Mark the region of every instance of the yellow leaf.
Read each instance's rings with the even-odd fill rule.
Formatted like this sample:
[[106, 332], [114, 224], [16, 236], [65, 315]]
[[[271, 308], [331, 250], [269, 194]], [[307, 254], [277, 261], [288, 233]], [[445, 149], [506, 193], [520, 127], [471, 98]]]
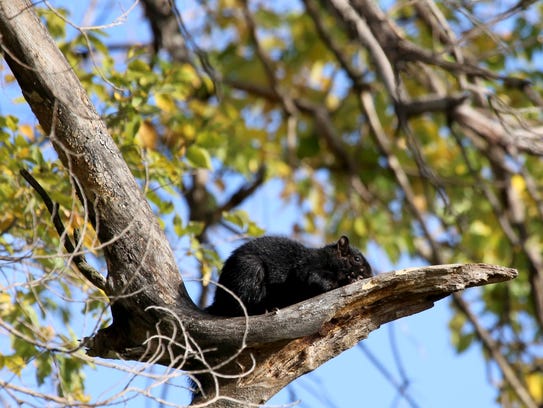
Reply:
[[43, 326], [45, 327], [40, 327], [39, 332], [38, 334], [43, 342], [47, 342], [51, 340], [52, 340], [55, 335], [55, 331], [53, 327], [51, 326]]
[[519, 195], [523, 193], [525, 191], [526, 185], [524, 178], [520, 175], [516, 174], [512, 176], [511, 181], [512, 186], [516, 191]]
[[260, 161], [256, 159], [250, 159], [248, 163], [248, 167], [249, 171], [254, 172], [252, 173], [257, 172], [261, 165]]
[[492, 229], [487, 225], [481, 221], [479, 220], [475, 220], [471, 225], [469, 229], [471, 233], [482, 236], [488, 236], [492, 233]]
[[341, 100], [336, 96], [330, 93], [329, 93], [326, 98], [325, 101], [326, 107], [330, 110], [334, 110], [338, 108], [340, 104]]
[[422, 194], [417, 194], [413, 197], [413, 201], [415, 206], [419, 211], [424, 212], [427, 210], [427, 204], [426, 197]]
[[151, 122], [146, 120], [146, 121], [142, 122], [140, 126], [136, 135], [136, 143], [141, 146], [145, 148], [151, 149], [155, 149], [158, 139], [158, 135], [154, 127]]
[[275, 164], [274, 171], [277, 173], [275, 173], [278, 177], [282, 177], [285, 178], [290, 176], [291, 174], [292, 168], [288, 165], [283, 162], [278, 162], [276, 163]]
[[181, 131], [183, 135], [184, 138], [191, 141], [195, 139], [196, 134], [196, 130], [194, 126], [188, 123], [186, 123], [181, 126]]
[[13, 311], [15, 307], [9, 294], [5, 292], [1, 293], [0, 294], [0, 316], [3, 316], [8, 314]]
[[367, 231], [366, 226], [364, 220], [360, 217], [359, 217], [355, 219], [353, 226], [355, 232], [358, 236], [363, 237], [367, 234]]
[[85, 403], [87, 403], [91, 401], [91, 397], [90, 396], [85, 394], [82, 390], [78, 390], [74, 392], [72, 396], [78, 401]]
[[539, 404], [543, 402], [543, 375], [540, 373], [531, 373], [526, 376], [526, 382], [529, 392], [535, 401]]
[[10, 304], [12, 303], [11, 299], [11, 295], [5, 292], [0, 292], [0, 306], [1, 306], [6, 303], [6, 304]]
[[158, 108], [167, 113], [172, 113], [177, 111], [177, 108], [173, 99], [170, 95], [164, 94], [157, 94], [155, 97], [156, 104]]
[[25, 125], [20, 125], [19, 127], [19, 131], [30, 140], [33, 141], [34, 139], [34, 132], [33, 127], [27, 124]]
[[319, 62], [314, 63], [311, 69], [311, 71], [309, 77], [309, 81], [312, 86], [317, 86], [320, 90], [322, 77], [323, 69], [324, 65], [322, 61], [317, 61]]
[[7, 84], [15, 82], [15, 78], [14, 75], [10, 74], [6, 74], [4, 77], [4, 82]]
[[20, 377], [22, 371], [26, 366], [26, 364], [24, 360], [21, 356], [16, 355], [13, 355], [9, 356], [3, 356], [4, 360], [3, 362], [5, 367], [9, 370], [15, 374]]
[[[15, 219], [14, 215], [12, 214], [4, 213], [4, 214], [0, 216], [0, 233], [2, 233], [6, 232], [14, 225]], [[8, 172], [5, 172], [4, 175], [8, 175]], [[0, 303], [1, 305], [1, 300]]]
[[201, 268], [203, 280], [202, 281], [204, 286], [207, 286], [211, 280], [212, 274], [212, 270], [210, 266], [207, 262], [205, 262], [201, 264]]
[[464, 175], [466, 172], [466, 166], [464, 163], [460, 163], [456, 165], [454, 169], [456, 175]]

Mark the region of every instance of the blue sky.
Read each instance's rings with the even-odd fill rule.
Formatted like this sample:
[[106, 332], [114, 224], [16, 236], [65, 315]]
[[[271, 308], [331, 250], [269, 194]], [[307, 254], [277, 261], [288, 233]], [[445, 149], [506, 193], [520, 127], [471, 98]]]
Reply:
[[[478, 345], [458, 356], [450, 344], [448, 325], [451, 315], [448, 298], [438, 302], [434, 308], [382, 327], [371, 334], [362, 344], [381, 362], [397, 381], [401, 382], [399, 367], [395, 360], [390, 338], [394, 338], [402, 366], [409, 381], [407, 392], [419, 407], [456, 408], [460, 406], [487, 408], [500, 406], [494, 401], [495, 391], [489, 383], [488, 371]], [[270, 405], [279, 405], [291, 402], [292, 393], [301, 400], [300, 407], [410, 407], [404, 400], [398, 397], [397, 390], [390, 384], [370, 361], [359, 347], [355, 347], [327, 363], [314, 372], [299, 379], [271, 400]], [[244, 207], [258, 224], [271, 233], [287, 234], [298, 215], [294, 206], [281, 204], [277, 198], [278, 184], [271, 182], [259, 191]], [[96, 395], [127, 385], [129, 376], [97, 365], [97, 369], [87, 369], [87, 392]], [[143, 28], [140, 8], [130, 14], [127, 21], [115, 29], [108, 30], [112, 39], [118, 38], [143, 41], [148, 38], [147, 27]], [[398, 265], [392, 265], [377, 246], [368, 248], [367, 255], [374, 268], [380, 271], [387, 271], [403, 267], [416, 266], [416, 261], [404, 258]], [[182, 404], [188, 402], [188, 395], [184, 390], [172, 387], [166, 391], [162, 387], [157, 387], [158, 396], [165, 392], [168, 400]], [[10, 84], [9, 89], [0, 100], [0, 115], [14, 110], [11, 94], [13, 88]], [[130, 407], [158, 407], [156, 403], [141, 396], [125, 403]], [[236, 243], [222, 246], [221, 253], [225, 258]], [[110, 3], [121, 9], [121, 3], [127, 8], [132, 2]], [[76, 23], [84, 8], [80, 7], [74, 18]], [[64, 5], [70, 2], [56, 1], [55, 5]], [[180, 379], [176, 383], [180, 386], [184, 381]], [[8, 89], [6, 85], [2, 85], [3, 91]]]

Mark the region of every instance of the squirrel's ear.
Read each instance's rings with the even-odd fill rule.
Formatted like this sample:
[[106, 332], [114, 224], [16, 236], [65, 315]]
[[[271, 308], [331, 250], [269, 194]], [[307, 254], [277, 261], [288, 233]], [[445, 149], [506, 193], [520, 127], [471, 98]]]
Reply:
[[338, 251], [341, 256], [347, 256], [350, 250], [348, 237], [347, 237], [343, 235], [339, 239], [337, 243], [337, 247]]

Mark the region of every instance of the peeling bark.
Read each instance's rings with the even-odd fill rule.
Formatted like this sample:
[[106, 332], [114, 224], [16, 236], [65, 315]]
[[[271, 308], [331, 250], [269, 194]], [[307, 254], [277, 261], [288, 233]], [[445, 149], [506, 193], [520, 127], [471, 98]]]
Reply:
[[[354, 346], [383, 324], [431, 308], [435, 302], [454, 292], [470, 287], [505, 281], [516, 277], [517, 272], [512, 269], [484, 264], [454, 264], [405, 269], [379, 275], [335, 290], [270, 314], [250, 317], [248, 321], [247, 348], [241, 352], [237, 360], [244, 364], [245, 369], [251, 369], [250, 356], [254, 358], [254, 371], [242, 377], [228, 380], [220, 379], [218, 390], [221, 396], [230, 396], [242, 401], [257, 403], [264, 402], [296, 378], [316, 368], [333, 357]], [[223, 344], [229, 340], [222, 337], [225, 327], [240, 318], [219, 320], [217, 330], [208, 336], [218, 344]], [[244, 406], [216, 397], [212, 407]], [[221, 374], [240, 374], [239, 365], [234, 368], [227, 366]], [[207, 389], [209, 397], [213, 401], [213, 389]], [[209, 358], [214, 365], [219, 362]]]

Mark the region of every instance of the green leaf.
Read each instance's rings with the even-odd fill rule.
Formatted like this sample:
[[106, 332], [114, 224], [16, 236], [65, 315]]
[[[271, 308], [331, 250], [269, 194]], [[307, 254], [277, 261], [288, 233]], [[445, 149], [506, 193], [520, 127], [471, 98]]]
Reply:
[[475, 338], [475, 334], [474, 333], [470, 333], [464, 334], [465, 333], [461, 334], [457, 337], [455, 346], [458, 353], [461, 353], [467, 350], [472, 343]]
[[247, 212], [243, 210], [238, 210], [238, 211], [223, 213], [223, 218], [227, 221], [241, 228], [243, 228], [248, 224], [249, 220], [249, 216]]
[[186, 158], [193, 167], [200, 168], [211, 169], [212, 167], [211, 159], [210, 155], [208, 151], [196, 145], [191, 145], [186, 152]]
[[45, 353], [40, 355], [36, 359], [35, 363], [36, 369], [36, 379], [38, 384], [43, 385], [46, 379], [52, 372], [52, 364], [51, 357], [49, 353]]
[[4, 367], [19, 377], [21, 376], [22, 370], [26, 367], [26, 363], [20, 355], [15, 354], [13, 355], [3, 355], [5, 356], [0, 355], [0, 367]]
[[148, 63], [141, 59], [137, 59], [130, 62], [127, 69], [130, 71], [140, 73], [146, 73], [150, 72], [150, 67]]

